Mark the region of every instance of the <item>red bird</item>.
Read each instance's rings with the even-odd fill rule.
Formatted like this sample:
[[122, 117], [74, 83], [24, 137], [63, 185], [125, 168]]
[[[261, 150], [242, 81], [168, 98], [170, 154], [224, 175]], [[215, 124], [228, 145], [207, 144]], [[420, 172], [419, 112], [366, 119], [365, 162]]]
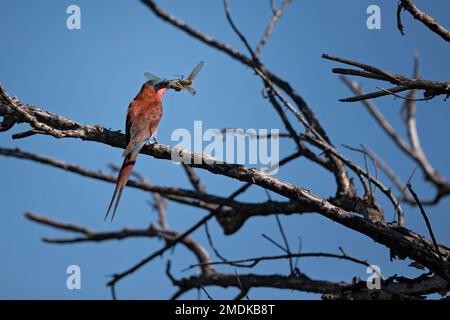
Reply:
[[126, 138], [127, 146], [123, 153], [124, 160], [119, 173], [115, 189], [104, 220], [106, 221], [115, 199], [116, 200], [111, 218], [113, 221], [121, 196], [122, 192], [131, 174], [138, 155], [142, 147], [153, 138], [155, 143], [157, 143], [156, 136], [157, 132], [157, 128], [162, 116], [162, 99], [167, 90], [171, 88], [177, 91], [187, 89], [190, 93], [195, 94], [195, 90], [191, 87], [192, 81], [201, 69], [203, 62], [200, 62], [194, 69], [186, 80], [180, 79], [170, 81], [165, 79], [161, 79], [148, 73], [145, 74], [150, 80], [143, 85], [140, 91], [130, 104], [128, 108], [126, 122]]
[[142, 147], [153, 138], [156, 142], [157, 127], [162, 116], [162, 99], [164, 95], [170, 87], [170, 82], [165, 80], [159, 81], [155, 79], [147, 81], [142, 87], [140, 91], [130, 104], [128, 108], [126, 122], [126, 138], [127, 146], [123, 153], [124, 160], [117, 180], [116, 187], [105, 217], [105, 221], [108, 216], [117, 195], [111, 220], [113, 219], [122, 194], [123, 189], [127, 182], [132, 171], [138, 155]]

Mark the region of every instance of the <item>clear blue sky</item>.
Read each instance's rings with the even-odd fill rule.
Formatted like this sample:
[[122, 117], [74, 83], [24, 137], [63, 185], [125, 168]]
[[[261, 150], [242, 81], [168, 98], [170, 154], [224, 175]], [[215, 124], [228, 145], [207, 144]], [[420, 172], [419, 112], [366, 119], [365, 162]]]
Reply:
[[[175, 128], [192, 129], [194, 120], [202, 120], [205, 128], [284, 128], [273, 109], [260, 95], [261, 83], [251, 71], [222, 54], [194, 40], [157, 18], [138, 1], [30, 1], [1, 1], [0, 26], [3, 35], [0, 80], [10, 93], [16, 95], [23, 101], [87, 124], [98, 124], [118, 130], [124, 128], [126, 108], [143, 83], [145, 70], [168, 77], [189, 71], [200, 59], [206, 62], [196, 84], [198, 95], [193, 98], [186, 93], [165, 96], [164, 116], [159, 128], [159, 143], [171, 144], [170, 135]], [[139, 190], [126, 190], [115, 221], [111, 224], [102, 222], [114, 185], [92, 180], [30, 162], [0, 157], [0, 194], [2, 221], [0, 225], [0, 298], [47, 299], [110, 299], [110, 292], [105, 286], [109, 275], [123, 270], [163, 245], [161, 241], [143, 239], [61, 246], [44, 244], [39, 240], [43, 236], [63, 236], [67, 234], [25, 221], [23, 214], [28, 210], [59, 220], [81, 224], [96, 230], [116, 230], [125, 226], [144, 227], [158, 218], [148, 204], [149, 195]], [[422, 73], [425, 78], [448, 81], [450, 46], [405, 13], [404, 18], [406, 37], [397, 32], [395, 19], [396, 1], [301, 1], [297, 0], [287, 9], [262, 53], [262, 60], [269, 68], [291, 82], [309, 103], [337, 146], [365, 144], [381, 155], [405, 181], [415, 166], [384, 135], [360, 104], [341, 104], [336, 100], [351, 94], [330, 70], [338, 65], [319, 58], [325, 52], [369, 63], [397, 73], [411, 74], [414, 49], [420, 52]], [[348, 253], [380, 265], [386, 277], [393, 274], [418, 275], [415, 270], [407, 267], [408, 261], [389, 262], [389, 251], [367, 238], [316, 215], [281, 216], [293, 248], [301, 237], [304, 251], [336, 252], [341, 245]], [[107, 170], [108, 163], [121, 164], [121, 150], [104, 145], [76, 140], [36, 136], [21, 140], [11, 140], [11, 134], [26, 129], [26, 124], [0, 135], [0, 145], [44, 154], [94, 170]], [[181, 247], [148, 265], [120, 283], [117, 288], [119, 298], [166, 299], [175, 291], [164, 273], [165, 260], [174, 259], [173, 271], [177, 277], [190, 275], [179, 271], [194, 261], [192, 255]], [[418, 124], [423, 144], [430, 160], [444, 176], [450, 177], [449, 152], [445, 144], [448, 135], [449, 103], [438, 98], [418, 105]], [[249, 219], [239, 233], [226, 237], [214, 221], [211, 227], [217, 245], [227, 258], [241, 258], [262, 254], [279, 254], [278, 249], [261, 237], [262, 232], [280, 240], [274, 217]], [[221, 1], [158, 1], [165, 9], [196, 27], [244, 52], [244, 48], [227, 25]], [[335, 188], [332, 176], [302, 159], [282, 168], [277, 177], [305, 187], [324, 197], [331, 196]], [[229, 2], [236, 22], [254, 46], [258, 42], [270, 17], [268, 1], [234, 1]], [[300, 269], [312, 278], [349, 281], [355, 275], [366, 279], [365, 269], [345, 262], [319, 259], [300, 260]], [[190, 187], [182, 169], [169, 162], [141, 156], [135, 168], [154, 182], [162, 185]], [[439, 242], [450, 244], [448, 198], [437, 207], [427, 210]], [[183, 230], [197, 221], [206, 212], [169, 203], [169, 222], [172, 229]], [[416, 4], [449, 28], [450, 24], [450, 2], [417, 0]], [[210, 193], [230, 194], [239, 183], [201, 172], [201, 176]], [[390, 120], [404, 134], [399, 117], [401, 101], [386, 97], [375, 102]], [[318, 298], [318, 296], [292, 291], [259, 289], [250, 292], [250, 298]], [[71, 264], [80, 265], [82, 274], [82, 290], [66, 290], [66, 267]], [[366, 28], [366, 8], [371, 4], [380, 5], [382, 15], [382, 29], [371, 31]], [[66, 27], [66, 7], [75, 3], [81, 7], [82, 29], [70, 31]], [[426, 235], [426, 229], [417, 209], [406, 207], [406, 226]], [[260, 264], [253, 272], [286, 274], [289, 270], [286, 262]], [[412, 180], [417, 192], [426, 198], [434, 191], [422, 181], [422, 176], [419, 172]], [[239, 199], [260, 202], [266, 198], [264, 192], [255, 187]], [[213, 288], [208, 290], [214, 298], [232, 298], [238, 291]], [[282, 156], [295, 150], [292, 142], [282, 141]], [[374, 90], [378, 83], [364, 79], [362, 83], [367, 90]], [[361, 164], [361, 156], [341, 148], [342, 152]], [[200, 230], [192, 236], [206, 245], [204, 231]], [[388, 218], [392, 217], [390, 207], [381, 197]], [[235, 272], [229, 268], [219, 268], [220, 272]], [[186, 298], [197, 298], [193, 290]]]

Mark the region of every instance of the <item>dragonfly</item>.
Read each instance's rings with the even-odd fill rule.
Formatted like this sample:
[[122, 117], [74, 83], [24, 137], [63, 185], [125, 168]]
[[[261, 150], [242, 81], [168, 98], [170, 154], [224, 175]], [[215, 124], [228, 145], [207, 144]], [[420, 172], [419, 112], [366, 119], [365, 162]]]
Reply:
[[148, 72], [144, 73], [144, 74], [149, 80], [166, 81], [168, 82], [168, 86], [176, 91], [180, 91], [184, 89], [189, 90], [187, 91], [193, 95], [197, 94], [195, 89], [194, 89], [192, 85], [195, 78], [198, 74], [202, 68], [204, 63], [205, 62], [201, 61], [196, 66], [189, 75], [187, 79], [184, 79], [183, 75], [181, 75], [178, 79], [170, 80], [158, 77]]

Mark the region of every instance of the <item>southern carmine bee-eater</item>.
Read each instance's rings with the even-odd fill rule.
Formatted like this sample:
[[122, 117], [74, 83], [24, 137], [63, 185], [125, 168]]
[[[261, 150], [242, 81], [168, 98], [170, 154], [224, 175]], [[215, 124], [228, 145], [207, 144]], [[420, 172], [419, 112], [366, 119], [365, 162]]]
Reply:
[[109, 214], [115, 199], [116, 199], [112, 215], [111, 220], [114, 218], [121, 196], [123, 190], [131, 174], [138, 155], [142, 147], [153, 138], [155, 143], [157, 143], [156, 136], [157, 132], [157, 128], [162, 116], [162, 99], [165, 93], [170, 89], [177, 91], [187, 89], [191, 94], [195, 94], [195, 89], [191, 86], [194, 79], [202, 67], [203, 62], [200, 62], [186, 79], [166, 80], [155, 76], [149, 73], [144, 74], [149, 80], [144, 84], [139, 92], [129, 105], [126, 120], [126, 141], [127, 145], [123, 153], [124, 160], [118, 176], [115, 189], [105, 217], [105, 221]]

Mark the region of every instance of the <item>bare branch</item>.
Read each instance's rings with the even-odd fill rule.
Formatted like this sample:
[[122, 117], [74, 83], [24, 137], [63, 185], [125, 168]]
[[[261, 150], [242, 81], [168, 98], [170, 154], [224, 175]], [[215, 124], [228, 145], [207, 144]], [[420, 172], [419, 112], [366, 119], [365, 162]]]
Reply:
[[404, 35], [403, 26], [401, 22], [401, 18], [400, 13], [402, 9], [409, 11], [412, 16], [417, 20], [421, 22], [426, 26], [432, 31], [440, 36], [440, 37], [450, 43], [450, 32], [433, 18], [422, 11], [416, 7], [414, 3], [410, 0], [400, 0], [398, 7], [397, 14], [397, 18], [399, 29], [402, 35]]
[[12, 135], [12, 138], [15, 139], [21, 139], [32, 136], [38, 134], [45, 134], [45, 131], [36, 129], [31, 129], [33, 130], [27, 130], [27, 131], [15, 134]]
[[[308, 253], [301, 253], [297, 254], [291, 253], [283, 255], [271, 256], [265, 256], [235, 260], [209, 262], [208, 265], [231, 265], [243, 268], [252, 268], [261, 262], [264, 261], [283, 260], [293, 258], [319, 257], [324, 258], [333, 258], [337, 259], [350, 261], [367, 267], [371, 265], [370, 263], [365, 260], [363, 260], [343, 254], [337, 254], [318, 252], [312, 252]], [[191, 269], [200, 266], [199, 264], [191, 265], [182, 271]]]
[[[248, 218], [259, 216], [265, 216], [277, 213], [284, 214], [299, 214], [309, 212], [313, 212], [314, 208], [308, 204], [291, 201], [286, 202], [272, 201], [257, 203], [250, 203], [242, 202], [208, 194], [193, 192], [189, 190], [153, 185], [139, 175], [139, 181], [129, 180], [127, 186], [139, 189], [139, 190], [152, 192], [154, 197], [157, 194], [169, 200], [210, 211], [216, 211], [216, 216], [220, 224], [224, 230], [225, 234], [231, 234], [237, 231], [245, 222]], [[99, 171], [91, 171], [63, 161], [47, 157], [33, 153], [25, 152], [18, 149], [14, 149], [0, 148], [0, 155], [29, 160], [48, 165], [91, 178], [112, 183], [115, 183], [116, 177], [105, 174]], [[300, 156], [298, 152], [281, 160], [277, 165], [280, 167]], [[246, 184], [247, 189], [252, 184]], [[160, 218], [160, 223], [164, 223]]]
[[249, 300], [248, 296], [248, 292], [251, 290], [247, 289], [243, 289], [245, 290], [241, 290], [239, 293], [233, 300], [243, 300], [241, 299], [246, 298], [248, 300]]
[[209, 300], [214, 300], [211, 296], [207, 291], [204, 286], [199, 287], [201, 288], [204, 293], [205, 293]]
[[198, 193], [206, 193], [206, 190], [204, 186], [200, 180], [194, 169], [188, 165], [184, 164], [182, 164], [185, 171], [189, 179], [189, 180], [194, 188]]
[[[426, 157], [420, 145], [415, 118], [415, 106], [412, 101], [407, 101], [404, 108], [406, 111], [406, 120], [409, 143], [404, 140], [384, 117], [374, 104], [368, 100], [361, 100], [363, 104], [384, 131], [403, 152], [420, 166], [427, 180], [431, 182], [435, 186], [438, 191], [435, 199], [426, 203], [429, 204], [434, 204], [439, 201], [440, 198], [450, 193], [450, 185], [445, 178], [441, 176], [439, 172], [434, 169]], [[363, 96], [364, 92], [357, 82], [352, 81], [345, 77], [341, 77], [341, 79], [353, 93], [359, 96]], [[414, 88], [410, 93], [409, 98], [414, 99], [416, 91]]]
[[[348, 59], [336, 57], [325, 53], [322, 56], [322, 58], [342, 63], [361, 68], [373, 76], [368, 77], [379, 77], [377, 78], [389, 81], [395, 84], [400, 84], [398, 76], [372, 66], [355, 61]], [[343, 69], [333, 69], [333, 72], [338, 72]], [[364, 73], [360, 73], [360, 76], [363, 76]]]
[[141, 0], [151, 11], [163, 20], [186, 33], [196, 39], [228, 55], [234, 59], [253, 69], [256, 67], [262, 72], [268, 76], [273, 83], [285, 92], [295, 103], [304, 115], [312, 127], [324, 137], [328, 141], [329, 141], [325, 132], [314, 115], [314, 113], [304, 100], [292, 87], [287, 81], [283, 80], [261, 65], [260, 61], [246, 56], [237, 51], [227, 44], [224, 43], [204, 34], [188, 25], [187, 23], [176, 18], [172, 15], [168, 13], [158, 6], [151, 0]]
[[[160, 18], [192, 36], [197, 39], [227, 54], [233, 58], [250, 67], [261, 76], [263, 75], [288, 94], [288, 95], [296, 104], [309, 123], [309, 127], [313, 129], [329, 142], [329, 140], [325, 132], [317, 120], [313, 112], [308, 106], [301, 96], [291, 87], [289, 83], [279, 78], [262, 66], [259, 60], [255, 58], [253, 54], [252, 59], [250, 59], [233, 49], [229, 46], [206, 35], [191, 27], [184, 22], [177, 19], [163, 10], [150, 0], [143, 0], [144, 3]], [[338, 189], [340, 194], [345, 194], [351, 191], [351, 181], [343, 170], [343, 166], [336, 159], [332, 159], [332, 163], [334, 163], [336, 180], [338, 180]], [[312, 160], [320, 164], [323, 163], [312, 153], [308, 151], [304, 153]], [[296, 137], [295, 131], [287, 129], [294, 139]], [[247, 47], [252, 51], [247, 42]], [[299, 143], [296, 138], [296, 143]]]
[[79, 233], [85, 236], [86, 237], [90, 237], [95, 233], [90, 230], [84, 227], [68, 223], [59, 222], [57, 221], [51, 220], [43, 216], [38, 215], [30, 212], [27, 212], [25, 215], [26, 218], [37, 223], [46, 225], [54, 228], [63, 230], [71, 232]]
[[275, 97], [282, 101], [283, 105], [295, 115], [299, 122], [303, 124], [307, 130], [313, 133], [317, 139], [321, 140], [323, 143], [328, 144], [330, 148], [332, 147], [327, 136], [325, 135], [324, 131], [313, 125], [309, 121], [302, 113], [298, 112], [280, 92], [274, 86], [269, 78], [261, 71], [255, 68], [255, 72], [261, 77], [268, 92], [268, 96], [270, 101], [278, 113], [286, 128], [297, 144], [299, 150], [303, 150], [304, 155], [309, 159], [321, 165], [326, 168], [334, 174], [337, 184], [337, 195], [353, 195], [354, 193], [353, 187], [350, 179], [341, 162], [333, 156], [329, 156], [329, 162], [325, 163], [322, 161], [303, 145], [299, 136], [294, 130], [287, 117]]
[[324, 149], [331, 153], [337, 157], [346, 165], [353, 171], [357, 174], [365, 177], [372, 182], [375, 186], [381, 190], [392, 203], [396, 211], [402, 210], [398, 201], [393, 195], [391, 190], [382, 184], [381, 182], [361, 168], [346, 158], [335, 149], [313, 138], [308, 135], [301, 135], [304, 139], [319, 147]]
[[283, 0], [283, 1], [279, 8], [277, 10], [273, 1], [271, 4], [273, 15], [269, 24], [267, 27], [265, 32], [254, 52], [256, 57], [259, 57], [262, 49], [265, 44], [272, 33], [273, 30], [277, 22], [281, 17], [288, 4], [289, 4], [293, 1], [291, 0]]
[[[275, 215], [276, 221], [281, 235], [288, 255], [292, 255], [291, 252], [288, 240], [283, 227], [281, 223], [280, 219], [278, 215]], [[294, 268], [292, 256], [288, 258], [290, 270], [291, 273], [294, 273]]]
[[[178, 244], [182, 244], [196, 256], [198, 263], [190, 267], [201, 267], [202, 274], [179, 280], [170, 275], [170, 260], [165, 273], [179, 290], [171, 298], [177, 298], [192, 289], [203, 290], [211, 300], [206, 286], [236, 287], [240, 292], [236, 298], [243, 299], [252, 287], [267, 287], [319, 293], [330, 299], [372, 299], [379, 298], [420, 299], [422, 294], [446, 292], [450, 284], [450, 249], [437, 243], [422, 204], [408, 182], [407, 186], [420, 209], [431, 236], [431, 242], [421, 235], [403, 227], [403, 213], [400, 202], [378, 177], [379, 159], [363, 146], [365, 169], [358, 166], [341, 154], [333, 145], [308, 104], [289, 84], [266, 68], [259, 59], [261, 51], [270, 36], [275, 25], [290, 1], [284, 0], [278, 10], [273, 0], [269, 0], [273, 15], [262, 38], [254, 50], [232, 19], [227, 0], [223, 0], [227, 20], [249, 52], [248, 57], [228, 45], [206, 35], [164, 11], [151, 0], [141, 1], [160, 18], [193, 37], [251, 68], [263, 82], [263, 95], [273, 107], [284, 124], [286, 137], [291, 138], [299, 150], [279, 162], [276, 167], [302, 156], [334, 174], [337, 188], [333, 197], [324, 198], [300, 186], [270, 175], [270, 170], [262, 170], [220, 161], [206, 154], [195, 153], [179, 148], [158, 144], [144, 146], [140, 152], [158, 159], [171, 160], [176, 157], [184, 161], [184, 169], [194, 190], [189, 190], [153, 185], [142, 175], [133, 173], [134, 180], [127, 185], [152, 193], [154, 205], [159, 214], [159, 228], [156, 223], [145, 229], [125, 229], [116, 231], [96, 232], [82, 226], [56, 221], [30, 213], [25, 216], [32, 221], [64, 231], [73, 232], [75, 236], [43, 240], [52, 243], [94, 242], [139, 237], [163, 239], [166, 244], [123, 272], [113, 275], [108, 284], [112, 297], [116, 299], [115, 285], [120, 281]], [[392, 258], [412, 259], [414, 265], [429, 269], [430, 273], [411, 279], [395, 276], [382, 281], [382, 289], [374, 293], [362, 282], [354, 281], [350, 283], [312, 280], [297, 268], [298, 259], [304, 257], [325, 257], [345, 260], [368, 266], [369, 262], [348, 256], [342, 249], [341, 254], [307, 253], [292, 253], [278, 214], [301, 214], [308, 212], [318, 213], [332, 221], [362, 234], [387, 247]], [[356, 96], [342, 101], [362, 101], [394, 142], [410, 157], [418, 163], [425, 175], [438, 189], [434, 202], [450, 192], [450, 184], [431, 167], [421, 147], [416, 125], [414, 102], [450, 94], [450, 83], [425, 80], [419, 77], [417, 62], [413, 79], [354, 61], [323, 54], [324, 58], [350, 65], [356, 69], [334, 68], [333, 73], [351, 75], [391, 83], [395, 87], [385, 89], [380, 86], [377, 91], [372, 93], [354, 92]], [[125, 148], [126, 137], [118, 131], [112, 131], [99, 125], [85, 125], [21, 102], [18, 98], [10, 96], [0, 84], [0, 131], [10, 130], [17, 123], [29, 124], [29, 130], [12, 135], [16, 139], [27, 138], [37, 134], [61, 138], [74, 138], [100, 143], [118, 148]], [[282, 255], [231, 260], [223, 257], [214, 246], [207, 222], [215, 217], [227, 235], [236, 232], [250, 217], [272, 215], [275, 214], [284, 245], [264, 236], [284, 251]], [[409, 141], [404, 140], [367, 99], [389, 95], [405, 100], [405, 120]], [[207, 215], [183, 232], [168, 230], [165, 199], [209, 211]], [[39, 155], [11, 149], [0, 148], [0, 154], [38, 162], [91, 178], [114, 183], [116, 177]], [[252, 268], [260, 261], [289, 260], [291, 275], [224, 274], [216, 272], [212, 265], [218, 264]], [[194, 168], [196, 168], [245, 183], [228, 197], [208, 195]], [[374, 198], [377, 188], [390, 200], [399, 219], [399, 225], [384, 222], [384, 211]], [[254, 185], [260, 187], [269, 197], [268, 201], [248, 204], [234, 199]], [[221, 261], [212, 262], [203, 246], [189, 237], [203, 225], [211, 246]], [[361, 180], [365, 193], [360, 197], [347, 170], [352, 171]], [[421, 21], [437, 33], [447, 30], [425, 15]], [[401, 9], [407, 9], [405, 3], [410, 4], [421, 13], [410, 1], [401, 1], [398, 12], [398, 26], [402, 30]], [[374, 162], [375, 176], [370, 173], [367, 156]], [[271, 201], [271, 192], [286, 199], [282, 201]], [[390, 176], [399, 187], [402, 183], [392, 171]], [[420, 89], [424, 91], [424, 99], [415, 97]], [[347, 81], [353, 91], [360, 88]], [[387, 164], [382, 163], [382, 170], [389, 172]], [[408, 96], [396, 94], [408, 90]], [[439, 26], [431, 27], [426, 23], [435, 23]], [[297, 129], [298, 125], [304, 128], [304, 133]]]
[[[168, 243], [162, 248], [156, 251], [130, 268], [121, 273], [114, 275], [112, 280], [107, 283], [108, 286], [113, 286], [119, 281], [125, 277], [133, 273], [140, 268], [165, 252], [174, 246], [199, 228], [207, 223], [211, 218], [215, 216], [216, 211], [212, 211], [200, 220], [194, 225], [184, 232], [176, 237], [169, 243]], [[232, 193], [229, 197], [230, 200], [232, 200], [244, 192], [253, 184], [247, 183]], [[218, 209], [222, 209], [222, 205], [218, 208]]]
[[[153, 185], [146, 180], [139, 179], [140, 181], [129, 180], [127, 186], [146, 191], [157, 193], [170, 200], [189, 205], [209, 210], [212, 209], [217, 210], [218, 205], [223, 205], [227, 207], [234, 208], [233, 210], [226, 210], [223, 208], [217, 212], [230, 215], [237, 214], [236, 210], [251, 211], [255, 210], [255, 215], [260, 215], [271, 214], [265, 209], [273, 208], [269, 210], [277, 208], [280, 213], [284, 210], [291, 213], [293, 209], [292, 204], [275, 202], [268, 207], [268, 203], [261, 203], [261, 205], [256, 203], [246, 203], [208, 194], [200, 193], [184, 189]], [[29, 160], [48, 165], [87, 177], [112, 183], [115, 183], [116, 177], [97, 171], [93, 171], [56, 159], [33, 153], [26, 152], [19, 149], [0, 148], [0, 155]], [[295, 159], [295, 157], [289, 159]]]
[[327, 281], [317, 280], [313, 280], [304, 275], [296, 276], [270, 275], [244, 274], [239, 274], [239, 278], [234, 274], [229, 274], [217, 273], [210, 276], [192, 276], [188, 278], [177, 280], [174, 284], [186, 291], [204, 286], [234, 287], [240, 289], [242, 287], [250, 289], [263, 287], [283, 289], [289, 289], [308, 292], [325, 294], [328, 293], [333, 293], [337, 294], [348, 285], [344, 283], [335, 283]]
[[339, 100], [343, 102], [354, 102], [389, 95], [393, 93], [398, 93], [404, 91], [416, 89], [424, 90], [424, 98], [431, 98], [439, 95], [443, 95], [447, 96], [450, 95], [450, 82], [441, 82], [421, 79], [421, 78], [412, 79], [402, 75], [390, 73], [375, 67], [364, 64], [348, 59], [336, 57], [327, 54], [323, 54], [322, 57], [326, 59], [339, 62], [361, 68], [367, 72], [362, 72], [357, 70], [341, 69], [333, 69], [333, 73], [350, 74], [368, 78], [374, 78], [394, 84], [396, 87], [385, 89], [372, 93], [359, 95], [349, 98]]
[[240, 31], [237, 27], [232, 19], [227, 0], [223, 0], [223, 1], [226, 17], [231, 27], [236, 34], [240, 39], [247, 49], [250, 54], [254, 60], [257, 60], [256, 56], [253, 50], [248, 42], [246, 38]]
[[[204, 154], [194, 153], [178, 148], [174, 148], [160, 144], [144, 145], [141, 153], [151, 155], [156, 158], [170, 160], [174, 153], [184, 156], [184, 159], [189, 159], [193, 167], [205, 169], [211, 172], [246, 182], [251, 185], [255, 184], [261, 187], [293, 200], [313, 206], [318, 213], [345, 226], [362, 233], [387, 246], [396, 251], [404, 252], [406, 255], [428, 267], [439, 274], [444, 274], [439, 264], [422, 242], [418, 243], [411, 238], [411, 233], [407, 238], [403, 233], [393, 232], [393, 228], [382, 223], [375, 223], [365, 220], [334, 205], [306, 189], [280, 180], [256, 169], [252, 169], [239, 165], [216, 162], [210, 157]], [[53, 124], [60, 128], [66, 126], [70, 123], [77, 126], [77, 130], [72, 130], [70, 134], [63, 137], [80, 138], [85, 140], [98, 142], [121, 148], [125, 147], [125, 138], [122, 134], [110, 131], [100, 126], [89, 126], [78, 124], [62, 117], [48, 116], [41, 110], [37, 110], [31, 107], [25, 107], [26, 113], [32, 115], [40, 122], [45, 121], [47, 126]], [[109, 283], [111, 285], [144, 265], [171, 247], [163, 247], [153, 255], [145, 259], [125, 272], [118, 275]], [[320, 147], [332, 153], [343, 161], [330, 147], [306, 135], [301, 136], [313, 143], [319, 143]], [[186, 232], [183, 237], [188, 235], [199, 227], [213, 216], [209, 214]], [[15, 110], [0, 104], [0, 115], [9, 114]], [[175, 239], [171, 244], [179, 242], [182, 237]], [[17, 121], [32, 121], [26, 117]], [[351, 170], [356, 170], [354, 164]], [[40, 117], [34, 116], [37, 112]], [[350, 168], [351, 163], [346, 163]], [[381, 183], [378, 187], [381, 191]], [[374, 178], [370, 177], [373, 183]]]
[[269, 139], [273, 137], [280, 138], [292, 138], [291, 134], [287, 132], [281, 132], [274, 134], [270, 133], [272, 132], [264, 133], [244, 132], [243, 131], [232, 128], [227, 128], [220, 130], [220, 133], [226, 135], [229, 130], [234, 132], [234, 134], [247, 136], [251, 138], [260, 139]]
[[428, 230], [433, 242], [436, 252], [440, 258], [444, 261], [444, 259], [441, 253], [438, 245], [431, 227], [431, 224], [421, 203], [417, 195], [414, 190], [413, 190], [411, 185], [408, 181], [407, 186], [407, 187], [410, 192], [417, 203], [418, 206], [425, 222]]
[[443, 293], [449, 291], [450, 285], [444, 280], [436, 275], [432, 276], [425, 274], [413, 279], [395, 276], [383, 281], [381, 290], [372, 290], [368, 289], [365, 280], [354, 284], [348, 284], [344, 282], [333, 282], [321, 280], [314, 280], [303, 274], [296, 276], [268, 275], [246, 274], [240, 274], [238, 280], [235, 274], [225, 274], [219, 273], [209, 276], [194, 276], [179, 280], [175, 280], [174, 284], [180, 287], [180, 291], [185, 292], [194, 288], [200, 288], [200, 286], [212, 286], [241, 288], [240, 281], [245, 289], [249, 290], [252, 288], [265, 287], [294, 290], [308, 292], [319, 293], [323, 294], [325, 299], [373, 300], [384, 299], [419, 299], [424, 295], [438, 292]]
[[[402, 181], [397, 175], [389, 166], [386, 162], [377, 155], [374, 151], [369, 148], [366, 148], [367, 155], [374, 161], [378, 164], [380, 168], [386, 175], [394, 184], [399, 191], [403, 193], [405, 184]], [[410, 195], [409, 192], [406, 196], [405, 201], [406, 199], [409, 203], [412, 199], [413, 200]]]
[[[168, 243], [172, 243], [175, 239], [179, 238], [181, 234], [175, 231], [159, 229], [153, 224], [147, 229], [131, 229], [127, 228], [119, 231], [103, 232], [96, 232], [81, 226], [57, 221], [29, 212], [25, 213], [26, 218], [34, 222], [61, 230], [79, 233], [82, 236], [71, 238], [61, 238], [57, 239], [43, 238], [44, 242], [56, 244], [70, 244], [82, 242], [100, 242], [114, 240], [121, 240], [129, 238], [158, 238], [166, 240]], [[212, 266], [208, 266], [211, 261], [207, 252], [201, 244], [189, 237], [185, 236], [179, 242], [181, 243], [196, 256], [197, 260], [201, 267], [203, 273], [214, 273], [215, 271]]]

